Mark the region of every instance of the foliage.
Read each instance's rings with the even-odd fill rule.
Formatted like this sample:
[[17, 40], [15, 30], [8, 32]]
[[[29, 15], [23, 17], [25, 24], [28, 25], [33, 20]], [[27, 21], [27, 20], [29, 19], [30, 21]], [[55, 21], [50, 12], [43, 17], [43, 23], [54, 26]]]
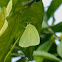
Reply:
[[[55, 25], [54, 24], [55, 20], [54, 15], [54, 13], [61, 4], [62, 2], [62, 0], [52, 0], [52, 1], [47, 11], [44, 10], [44, 6], [42, 0], [41, 1], [39, 0], [1, 0], [0, 3], [0, 9], [1, 7], [0, 12], [0, 62], [11, 62], [11, 58], [14, 57], [21, 56], [20, 60], [16, 61], [19, 62], [24, 62], [29, 61], [27, 62], [35, 60], [37, 62], [53, 62], [51, 61], [56, 62], [54, 61], [59, 62], [61, 62], [62, 61], [61, 57], [62, 59], [62, 36], [58, 37], [54, 34], [57, 32], [62, 32], [62, 22]], [[53, 22], [51, 26], [48, 25], [48, 21], [50, 17], [53, 17]], [[55, 42], [55, 38], [56, 39], [59, 38], [60, 42], [61, 43], [57, 46]], [[26, 29], [27, 24], [28, 26], [29, 24], [33, 26], [31, 27], [30, 25], [28, 30], [27, 27]], [[23, 33], [24, 35], [23, 34], [23, 38], [21, 41], [22, 35]], [[39, 37], [40, 39], [40, 43], [38, 46], [39, 41]], [[24, 30], [26, 30], [25, 34], [24, 34]], [[20, 53], [17, 52], [20, 51]], [[21, 46], [23, 45], [24, 47]], [[37, 41], [38, 43], [36, 43]], [[25, 47], [26, 46], [28, 47]]]

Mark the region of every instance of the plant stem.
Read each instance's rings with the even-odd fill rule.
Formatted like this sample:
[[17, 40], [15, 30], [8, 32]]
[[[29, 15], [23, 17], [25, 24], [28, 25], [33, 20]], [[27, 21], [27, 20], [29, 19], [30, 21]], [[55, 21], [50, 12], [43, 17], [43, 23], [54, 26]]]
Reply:
[[19, 37], [15, 42], [13, 46], [6, 56], [4, 60], [4, 62], [6, 62], [7, 57], [8, 57], [14, 48], [17, 43], [19, 39]]

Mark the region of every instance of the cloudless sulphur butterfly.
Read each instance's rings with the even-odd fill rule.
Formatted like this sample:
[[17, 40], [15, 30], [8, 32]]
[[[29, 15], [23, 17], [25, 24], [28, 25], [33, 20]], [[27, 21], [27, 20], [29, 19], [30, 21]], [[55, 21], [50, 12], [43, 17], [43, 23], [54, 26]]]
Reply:
[[26, 28], [21, 37], [19, 42], [19, 46], [24, 47], [34, 46], [39, 44], [40, 43], [40, 39], [39, 34], [37, 30], [34, 25], [33, 25], [29, 23], [26, 27]]

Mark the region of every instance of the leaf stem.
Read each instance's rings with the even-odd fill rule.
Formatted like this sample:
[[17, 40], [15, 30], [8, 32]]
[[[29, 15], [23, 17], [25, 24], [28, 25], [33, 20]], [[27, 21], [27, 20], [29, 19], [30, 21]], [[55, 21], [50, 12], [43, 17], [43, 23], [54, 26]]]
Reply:
[[54, 37], [59, 39], [59, 38], [51, 28], [48, 28], [48, 31], [54, 35]]

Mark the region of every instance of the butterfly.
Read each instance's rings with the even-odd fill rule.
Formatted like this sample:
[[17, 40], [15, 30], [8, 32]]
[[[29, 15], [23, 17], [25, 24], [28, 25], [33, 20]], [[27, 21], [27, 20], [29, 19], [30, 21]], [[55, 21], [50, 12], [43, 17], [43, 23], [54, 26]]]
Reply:
[[39, 44], [40, 43], [40, 39], [39, 34], [35, 26], [29, 23], [26, 27], [26, 28], [21, 37], [19, 42], [19, 46], [24, 47], [35, 46]]

